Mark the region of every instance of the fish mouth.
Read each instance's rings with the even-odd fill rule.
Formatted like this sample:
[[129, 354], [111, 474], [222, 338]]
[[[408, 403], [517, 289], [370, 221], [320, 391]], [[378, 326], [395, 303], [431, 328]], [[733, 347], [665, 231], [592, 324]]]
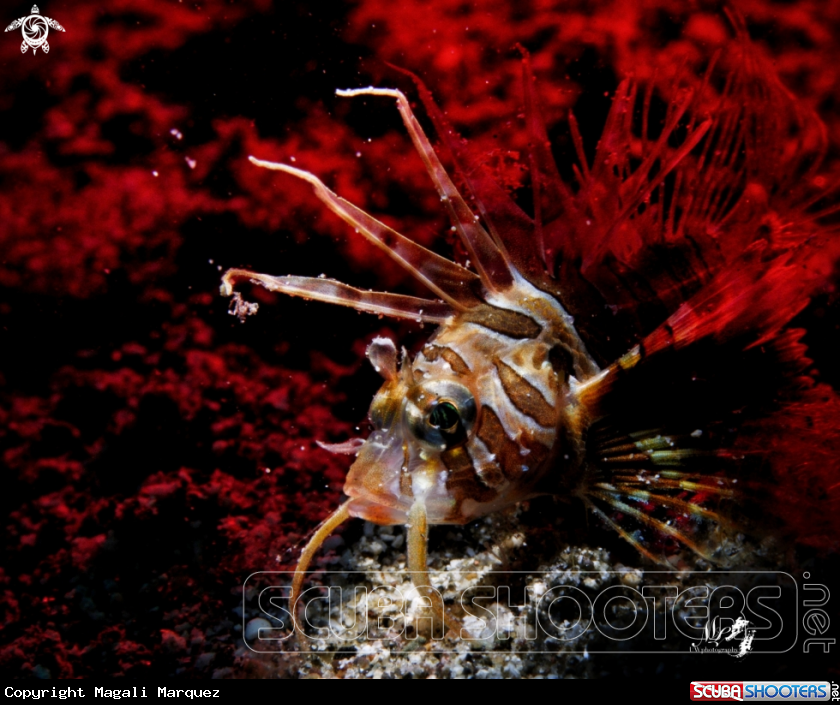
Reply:
[[406, 456], [401, 435], [390, 429], [373, 431], [359, 451], [356, 459], [349, 471], [343, 491], [353, 500], [350, 505], [351, 516], [359, 517], [378, 524], [397, 524], [406, 522], [411, 500], [403, 491], [406, 484]]
[[433, 454], [428, 456], [414, 444], [406, 442], [403, 433], [393, 429], [376, 430], [366, 440], [348, 474], [343, 492], [352, 499], [349, 509], [351, 515], [382, 525], [407, 523], [410, 509], [418, 499], [424, 502], [430, 523], [464, 523], [457, 516], [455, 503], [446, 487], [448, 472], [440, 458]]

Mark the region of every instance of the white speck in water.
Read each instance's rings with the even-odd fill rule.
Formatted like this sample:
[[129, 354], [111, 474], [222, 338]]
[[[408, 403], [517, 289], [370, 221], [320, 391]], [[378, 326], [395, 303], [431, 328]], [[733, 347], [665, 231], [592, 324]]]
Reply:
[[524, 472], [528, 472], [529, 470], [529, 466], [525, 465], [523, 465], [522, 464], [521, 469]]
[[319, 280], [320, 279], [325, 279], [326, 277], [327, 276], [323, 273], [322, 273], [318, 275]]
[[197, 164], [196, 160], [190, 158], [189, 156], [185, 157], [185, 160], [190, 169], [194, 169], [195, 168]]
[[293, 156], [291, 156], [290, 159], [291, 162], [296, 162], [296, 158]]
[[357, 151], [355, 154], [356, 157], [358, 158], [362, 156], [361, 153], [362, 152]]
[[456, 226], [451, 226], [450, 229], [451, 232], [456, 232], [457, 230]]
[[159, 176], [159, 172], [153, 169], [152, 174], [154, 177], [158, 177]]
[[182, 133], [178, 130], [175, 128], [170, 129], [170, 134], [176, 138], [176, 139], [181, 140], [183, 137]]
[[703, 432], [701, 429], [698, 429], [689, 434], [693, 437], [697, 438], [701, 437]]

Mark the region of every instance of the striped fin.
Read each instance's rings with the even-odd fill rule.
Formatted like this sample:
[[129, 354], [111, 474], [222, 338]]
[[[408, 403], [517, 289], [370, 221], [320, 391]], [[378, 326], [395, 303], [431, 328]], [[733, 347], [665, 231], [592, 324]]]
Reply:
[[725, 557], [715, 552], [720, 548], [719, 531], [724, 529], [733, 532], [745, 518], [746, 496], [754, 500], [765, 494], [759, 484], [733, 477], [742, 473], [743, 459], [716, 447], [717, 437], [705, 438], [701, 432], [668, 434], [658, 429], [635, 432], [624, 432], [603, 422], [590, 429], [587, 476], [578, 494], [596, 514], [638, 550], [656, 562], [667, 564], [666, 556], [676, 554], [681, 546], [713, 563], [725, 562]]
[[[643, 376], [656, 389], [656, 377], [666, 379], [665, 369], [658, 365], [686, 370], [693, 365], [719, 377], [726, 375], [725, 367], [739, 368], [744, 358], [756, 357], [748, 351], [785, 339], [782, 328], [806, 306], [811, 296], [824, 280], [826, 265], [813, 243], [779, 255], [768, 251], [768, 243], [760, 242], [752, 246], [730, 267], [720, 273], [689, 301], [681, 305], [670, 318], [599, 375], [581, 385], [575, 393], [594, 419], [609, 414], [614, 405], [613, 389], [627, 385], [628, 376], [638, 381]], [[771, 358], [758, 367], [745, 365], [742, 373], [729, 374], [735, 388], [743, 388], [756, 378], [757, 370], [772, 366]], [[709, 348], [709, 360], [702, 360], [701, 348]], [[732, 390], [720, 388], [724, 398]], [[637, 393], [641, 393], [640, 382], [634, 382]], [[722, 346], [730, 347], [728, 358]], [[631, 374], [638, 366], [639, 372]]]

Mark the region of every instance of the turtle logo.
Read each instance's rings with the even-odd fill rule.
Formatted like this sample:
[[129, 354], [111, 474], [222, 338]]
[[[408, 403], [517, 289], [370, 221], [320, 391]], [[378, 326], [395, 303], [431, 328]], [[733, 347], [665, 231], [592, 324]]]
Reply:
[[22, 27], [23, 40], [20, 52], [25, 53], [31, 47], [34, 55], [39, 47], [46, 54], [50, 49], [47, 38], [50, 27], [58, 31], [65, 32], [65, 30], [59, 23], [52, 19], [41, 15], [38, 6], [34, 5], [29, 16], [20, 18], [12, 22], [4, 31], [8, 32]]

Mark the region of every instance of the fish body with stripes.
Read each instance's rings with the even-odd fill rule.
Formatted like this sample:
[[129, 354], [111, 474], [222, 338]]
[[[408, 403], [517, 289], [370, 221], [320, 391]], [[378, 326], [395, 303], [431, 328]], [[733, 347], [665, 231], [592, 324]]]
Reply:
[[[710, 535], [735, 519], [725, 506], [763, 502], [765, 510], [786, 488], [755, 477], [774, 472], [759, 441], [784, 423], [796, 425], [794, 406], [811, 394], [799, 381], [808, 365], [800, 332], [787, 325], [826, 280], [828, 251], [836, 252], [835, 234], [820, 224], [819, 198], [779, 184], [787, 176], [767, 163], [787, 158], [788, 172], [803, 171], [814, 155], [764, 151], [791, 131], [778, 112], [788, 110], [791, 121], [808, 125], [779, 84], [767, 78], [742, 37], [740, 58], [720, 93], [710, 98], [708, 76], [674, 92], [660, 130], [647, 126], [652, 87], [643, 92], [629, 79], [619, 86], [595, 158], [588, 162], [573, 114], [568, 119], [578, 158], [576, 186], [565, 185], [556, 169], [537, 105], [527, 55], [523, 60], [534, 213], [529, 215], [475, 163], [419, 80], [418, 91], [441, 140], [441, 148], [470, 192], [460, 194], [401, 91], [374, 87], [337, 92], [393, 100], [469, 258], [466, 267], [421, 247], [331, 191], [316, 175], [288, 165], [251, 158], [253, 164], [307, 181], [326, 206], [428, 288], [429, 299], [362, 290], [329, 279], [267, 275], [233, 268], [224, 275], [222, 292], [234, 296], [233, 312], [241, 316], [253, 312], [235, 288], [248, 281], [276, 291], [383, 315], [437, 324], [437, 330], [412, 360], [389, 339], [374, 338], [366, 354], [385, 381], [370, 406], [370, 437], [323, 447], [356, 456], [343, 489], [348, 498], [316, 531], [301, 555], [293, 585], [293, 604], [315, 551], [338, 525], [350, 517], [408, 526], [408, 567], [420, 592], [432, 596], [425, 565], [428, 525], [463, 524], [523, 500], [546, 494], [575, 498], [646, 557], [661, 563], [680, 547], [717, 561]], [[626, 348], [613, 355], [602, 325], [633, 330]], [[641, 310], [658, 325], [641, 321]]]

